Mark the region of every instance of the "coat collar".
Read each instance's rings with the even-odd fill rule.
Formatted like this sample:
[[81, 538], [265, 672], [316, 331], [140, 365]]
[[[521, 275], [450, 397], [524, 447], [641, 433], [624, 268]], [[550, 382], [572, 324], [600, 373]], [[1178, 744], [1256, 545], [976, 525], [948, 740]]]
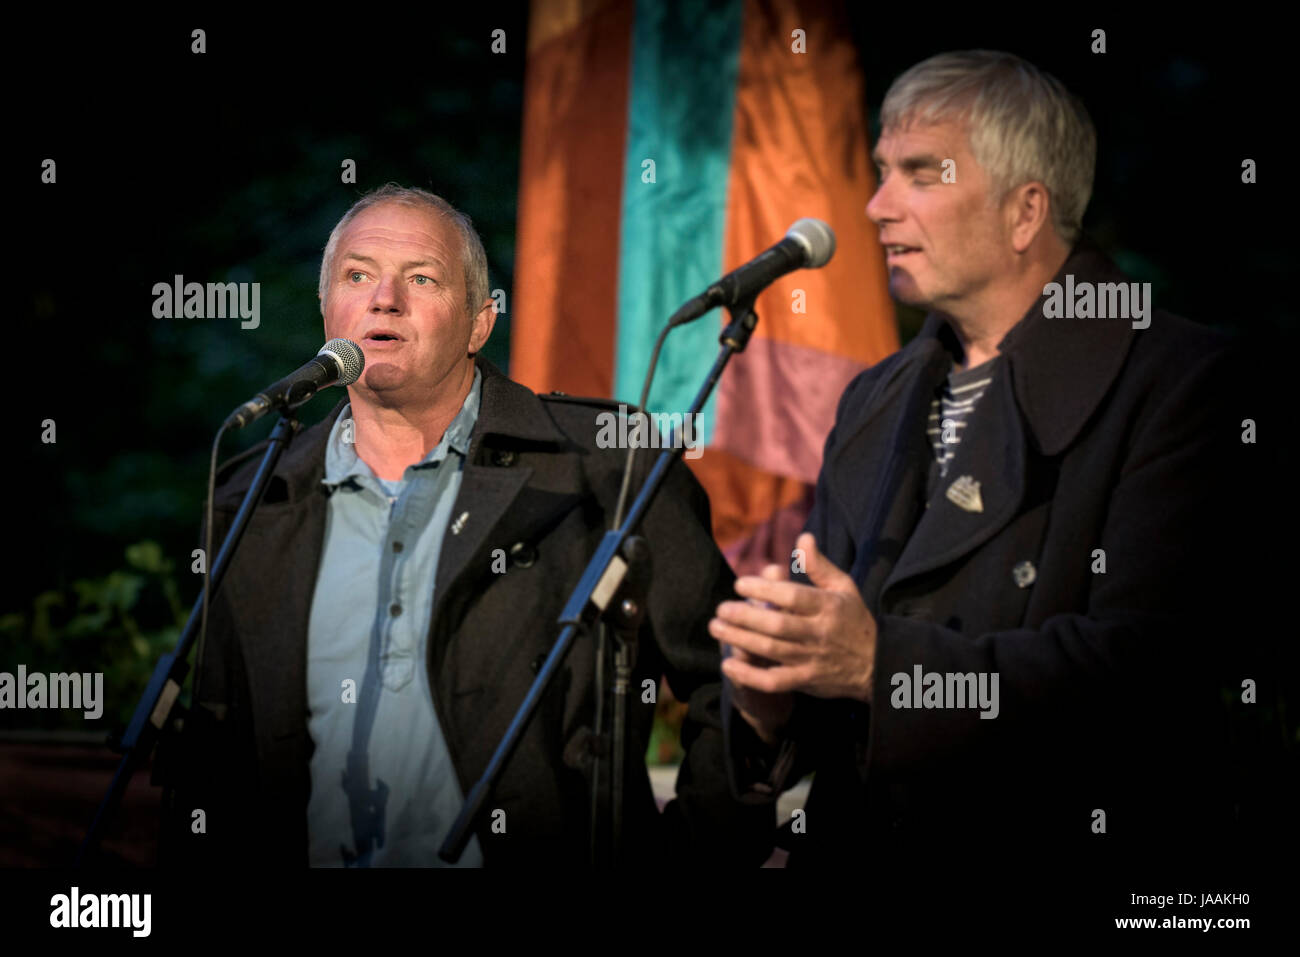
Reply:
[[[831, 488], [839, 489], [838, 507], [860, 519], [854, 534], [858, 547], [851, 573], [871, 602], [904, 580], [961, 557], [991, 537], [1015, 515], [1026, 492], [1031, 452], [1052, 457], [1070, 446], [1107, 394], [1125, 360], [1134, 333], [1130, 322], [1122, 319], [1053, 319], [1045, 317], [1041, 298], [999, 343], [1000, 369], [987, 395], [975, 406], [968, 439], [961, 444], [951, 473], [926, 508], [923, 493], [933, 454], [923, 425], [935, 392], [948, 375], [956, 336], [942, 315], [929, 314], [921, 331], [895, 359], [887, 360], [870, 393], [856, 401], [860, 417], [847, 422], [832, 457], [823, 465], [836, 476]], [[1128, 280], [1092, 242], [1083, 238], [1070, 253], [1054, 280], [1063, 283], [1071, 273], [1076, 281], [1117, 282]], [[982, 508], [966, 512], [947, 499], [946, 487], [968, 470], [968, 480], [981, 482]], [[863, 475], [878, 476], [866, 508], [853, 497]]]
[[[1050, 319], [1043, 314], [1046, 298], [1042, 295], [1000, 342], [998, 347], [1008, 370], [1017, 402], [1025, 418], [1029, 442], [1042, 454], [1050, 456], [1060, 453], [1072, 443], [1114, 382], [1129, 350], [1134, 333], [1131, 322], [1121, 319]], [[1088, 236], [1081, 237], [1052, 281], [1065, 285], [1067, 275], [1073, 275], [1076, 287], [1081, 282], [1129, 282], [1128, 278]], [[917, 338], [917, 350], [928, 355], [936, 342], [942, 346], [944, 339], [953, 335], [944, 317], [930, 312]]]
[[[510, 379], [493, 364], [479, 354], [474, 361], [483, 378], [479, 415], [471, 436], [469, 459], [474, 461], [488, 436], [505, 439], [505, 444], [559, 444], [564, 438], [547, 413], [541, 400], [532, 391]], [[344, 396], [324, 420], [306, 429], [291, 442], [283, 454], [266, 494], [266, 502], [284, 501], [295, 503], [319, 492], [325, 471], [325, 452], [331, 430], [350, 400]], [[223, 464], [218, 484], [240, 465], [264, 452], [266, 444], [260, 443]], [[231, 488], [221, 497], [223, 506], [238, 507], [244, 488]]]
[[555, 425], [537, 395], [531, 390], [513, 381], [483, 357], [477, 356], [476, 362], [483, 375], [483, 391], [480, 415], [471, 444], [471, 460], [481, 444], [483, 438], [490, 435], [499, 436], [521, 443], [540, 443], [557, 444], [564, 441], [564, 437]]

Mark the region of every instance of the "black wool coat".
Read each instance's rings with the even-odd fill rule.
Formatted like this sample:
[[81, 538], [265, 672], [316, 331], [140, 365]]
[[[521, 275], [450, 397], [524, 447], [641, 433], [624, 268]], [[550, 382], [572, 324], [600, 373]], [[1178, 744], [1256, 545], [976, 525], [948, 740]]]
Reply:
[[[1000, 343], [1001, 368], [975, 408], [946, 475], [927, 502], [925, 488], [932, 455], [926, 428], [932, 398], [947, 376], [955, 340], [945, 321], [932, 313], [915, 340], [849, 383], [829, 437], [809, 523], [822, 552], [854, 579], [878, 627], [872, 704], [799, 696], [790, 736], [776, 769], [763, 781], [740, 773], [740, 783], [770, 793], [816, 771], [803, 819], [786, 827], [792, 865], [851, 863], [936, 841], [953, 868], [976, 846], [1090, 853], [1103, 839], [1138, 847], [1158, 839], [1202, 841], [1219, 806], [1213, 708], [1217, 699], [1214, 643], [1225, 640], [1231, 566], [1240, 562], [1231, 545], [1231, 516], [1239, 500], [1230, 478], [1251, 448], [1241, 443], [1243, 410], [1234, 406], [1235, 352], [1222, 334], [1158, 310], [1145, 330], [1126, 319], [1046, 318], [1040, 300]], [[999, 715], [982, 719], [978, 708], [895, 707], [896, 675], [915, 676], [918, 664], [924, 673], [998, 675]], [[1056, 281], [1130, 281], [1086, 238], [1073, 249]], [[962, 508], [947, 492], [963, 475], [979, 483], [981, 510]]]
[[[465, 518], [445, 535], [436, 576], [426, 664], [437, 710], [463, 794], [475, 784], [557, 635], [556, 618], [613, 516], [624, 460], [623, 450], [597, 448], [598, 415], [609, 403], [535, 395], [480, 358], [483, 397], [453, 515]], [[166, 761], [165, 859], [180, 863], [306, 865], [310, 741], [307, 724], [306, 661], [308, 620], [325, 527], [328, 494], [322, 484], [326, 438], [343, 402], [327, 419], [296, 436], [283, 456], [212, 605], [198, 697]], [[728, 787], [722, 751], [719, 652], [706, 627], [717, 602], [730, 595], [733, 576], [711, 537], [707, 496], [679, 459], [641, 527], [652, 548], [653, 574], [646, 619], [641, 629], [629, 715], [625, 836], [629, 865], [708, 863], [757, 865], [770, 853], [775, 826], [772, 807], [741, 805]], [[584, 731], [593, 725], [595, 652], [591, 638], [580, 635], [503, 776], [489, 806], [505, 810], [505, 833], [495, 833], [487, 816], [476, 832], [488, 867], [587, 864], [590, 780], [582, 759]], [[677, 798], [658, 813], [644, 761], [655, 705], [643, 702], [643, 680], [657, 684], [661, 674], [690, 709], [682, 732], [686, 753], [677, 781]], [[222, 468], [215, 502], [214, 543], [220, 543], [257, 468], [263, 444]], [[207, 834], [192, 834], [192, 809], [206, 810]], [[638, 457], [637, 487], [656, 457], [644, 450]], [[504, 575], [492, 570], [496, 548], [510, 558]]]

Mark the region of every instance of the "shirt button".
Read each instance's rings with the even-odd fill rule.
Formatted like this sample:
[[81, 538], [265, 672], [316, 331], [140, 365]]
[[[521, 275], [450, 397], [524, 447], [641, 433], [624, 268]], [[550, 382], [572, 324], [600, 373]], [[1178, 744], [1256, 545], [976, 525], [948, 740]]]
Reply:
[[403, 543], [399, 541], [392, 542], [392, 548], [393, 552], [398, 553], [402, 552], [404, 547]]
[[394, 617], [400, 616], [402, 612], [402, 607], [399, 603], [395, 603], [390, 606], [390, 614]]

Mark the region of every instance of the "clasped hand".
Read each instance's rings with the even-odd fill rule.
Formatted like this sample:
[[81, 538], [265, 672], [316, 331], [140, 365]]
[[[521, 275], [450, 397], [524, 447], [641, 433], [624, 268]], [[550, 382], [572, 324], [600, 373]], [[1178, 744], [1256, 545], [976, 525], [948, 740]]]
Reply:
[[737, 578], [735, 590], [745, 601], [721, 602], [708, 628], [712, 636], [724, 645], [723, 675], [733, 686], [733, 699], [741, 713], [765, 741], [773, 742], [790, 718], [794, 691], [822, 698], [850, 698], [870, 703], [877, 631], [875, 619], [867, 609], [853, 580], [821, 554], [811, 533], [804, 532], [797, 541], [811, 586], [790, 582], [786, 568], [771, 564], [760, 575]]

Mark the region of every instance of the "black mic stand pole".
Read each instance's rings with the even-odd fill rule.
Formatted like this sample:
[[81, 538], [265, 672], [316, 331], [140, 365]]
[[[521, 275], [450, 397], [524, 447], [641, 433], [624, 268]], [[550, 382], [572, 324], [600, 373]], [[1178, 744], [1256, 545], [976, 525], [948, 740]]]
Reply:
[[[639, 601], [629, 593], [628, 585], [648, 590], [647, 575], [633, 536], [670, 468], [683, 449], [678, 441], [670, 448], [663, 449], [619, 528], [606, 532], [557, 621], [562, 630], [481, 776], [470, 791], [438, 853], [441, 859], [452, 864], [458, 861], [468, 843], [505, 766], [517, 746], [579, 631], [591, 629], [600, 618], [608, 621], [616, 633], [635, 631], [632, 613], [644, 614], [644, 596]], [[687, 415], [697, 415], [709, 397], [732, 355], [745, 349], [759, 318], [754, 312], [752, 297], [729, 308], [732, 320], [720, 336], [721, 349], [695, 398]], [[616, 807], [612, 818], [614, 848], [622, 850], [622, 807]], [[623, 772], [623, 740], [613, 741], [615, 777]], [[622, 800], [622, 780], [611, 781], [611, 799]], [[616, 740], [626, 732], [616, 713], [615, 728]], [[623, 707], [627, 704], [624, 686]]]
[[[82, 867], [96, 847], [105, 824], [115, 811], [138, 764], [150, 754], [158, 736], [167, 726], [170, 715], [189, 671], [188, 655], [199, 630], [204, 597], [202, 589], [175, 649], [162, 655], [138, 704], [128, 728], [115, 747], [123, 755], [109, 788], [99, 806], [92, 824], [78, 852], [75, 866]], [[210, 593], [215, 596], [235, 550], [272, 474], [281, 455], [300, 426], [300, 422], [289, 411], [282, 415], [268, 438], [269, 444], [257, 472], [209, 573]]]

